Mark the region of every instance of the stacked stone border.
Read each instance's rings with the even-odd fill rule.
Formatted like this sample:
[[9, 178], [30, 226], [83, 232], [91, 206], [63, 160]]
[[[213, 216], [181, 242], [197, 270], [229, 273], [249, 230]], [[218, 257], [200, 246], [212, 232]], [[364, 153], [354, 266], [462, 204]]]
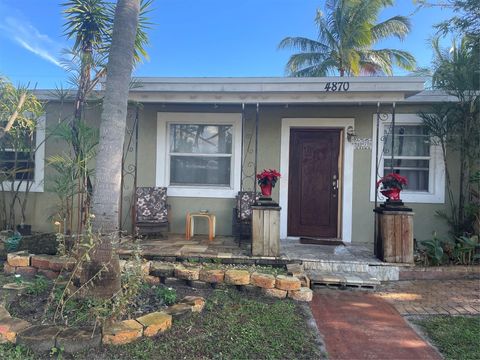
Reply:
[[73, 353], [97, 347], [101, 345], [125, 345], [142, 337], [152, 337], [164, 332], [171, 328], [174, 319], [196, 312], [201, 312], [205, 305], [205, 299], [197, 296], [186, 296], [178, 303], [161, 310], [143, 315], [135, 319], [131, 319], [105, 324], [102, 329], [86, 328], [75, 328], [53, 325], [34, 325], [20, 318], [12, 317], [6, 309], [0, 305], [0, 343], [22, 344], [35, 352], [48, 352], [53, 348], [57, 348], [69, 353]]
[[[196, 312], [201, 312], [205, 305], [205, 299], [197, 296], [186, 296], [178, 303], [161, 310], [146, 314], [136, 318], [105, 324], [102, 329], [84, 328], [71, 328], [54, 325], [34, 325], [22, 319], [12, 317], [4, 307], [0, 305], [0, 343], [5, 342], [24, 345], [37, 352], [45, 352], [54, 348], [62, 348], [65, 352], [72, 353], [96, 347], [100, 345], [121, 345], [130, 343], [142, 337], [152, 337], [164, 332], [171, 328], [174, 319]], [[147, 261], [142, 264], [142, 269], [146, 282], [152, 285], [172, 285], [182, 281], [191, 286], [209, 286], [213, 288], [220, 286], [233, 286], [239, 288], [255, 288], [268, 296], [281, 299], [288, 298], [298, 301], [312, 301], [313, 292], [310, 288], [310, 281], [303, 271], [303, 266], [299, 264], [287, 264], [288, 275], [274, 275], [234, 268], [228, 269], [216, 268], [210, 264], [172, 263], [157, 261]], [[55, 279], [64, 271], [72, 271], [76, 263], [72, 258], [49, 255], [34, 255], [24, 251], [9, 253], [3, 271], [8, 274], [18, 274], [28, 277], [42, 275], [50, 279]], [[134, 265], [132, 261], [120, 260], [121, 270]]]

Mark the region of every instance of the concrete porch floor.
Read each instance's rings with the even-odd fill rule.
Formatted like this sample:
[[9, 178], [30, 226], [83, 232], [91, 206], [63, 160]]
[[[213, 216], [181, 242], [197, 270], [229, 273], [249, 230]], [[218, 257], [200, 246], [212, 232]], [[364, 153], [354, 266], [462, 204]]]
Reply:
[[391, 264], [382, 262], [373, 255], [373, 251], [365, 246], [359, 245], [333, 246], [300, 244], [299, 240], [291, 239], [282, 239], [280, 245], [280, 257], [266, 257], [252, 256], [250, 252], [250, 240], [243, 240], [240, 247], [233, 237], [223, 236], [218, 236], [210, 242], [206, 235], [198, 235], [187, 241], [183, 234], [169, 234], [167, 238], [139, 240], [122, 243], [116, 250], [121, 257], [129, 257], [138, 249], [141, 256], [149, 260], [180, 261], [193, 258], [204, 259], [218, 259], [221, 263], [240, 264], [275, 265], [280, 266], [289, 263], [303, 263], [305, 270], [314, 270], [330, 272], [359, 272], [368, 273], [380, 280], [398, 280], [399, 268], [400, 264]]
[[[274, 259], [274, 257], [256, 257], [251, 255], [250, 239], [242, 240], [242, 246], [232, 237], [226, 236], [218, 236], [211, 241], [204, 235], [196, 235], [190, 240], [186, 240], [184, 234], [170, 234], [165, 238], [153, 238], [122, 243], [118, 250], [119, 255], [128, 255], [133, 253], [136, 248], [139, 248], [141, 255], [148, 258], [159, 257], [190, 257], [213, 258], [263, 258]], [[288, 261], [316, 261], [320, 260], [353, 261], [381, 263], [373, 254], [371, 250], [364, 246], [358, 245], [337, 246], [300, 244], [299, 240], [291, 239], [282, 239], [280, 245], [280, 255], [275, 259]]]

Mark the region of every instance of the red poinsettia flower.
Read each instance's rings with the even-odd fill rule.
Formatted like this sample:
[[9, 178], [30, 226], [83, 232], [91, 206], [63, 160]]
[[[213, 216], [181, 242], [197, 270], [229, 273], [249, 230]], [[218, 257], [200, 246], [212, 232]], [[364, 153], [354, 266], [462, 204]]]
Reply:
[[281, 175], [280, 174], [277, 170], [273, 169], [264, 169], [261, 173], [256, 175], [256, 177], [258, 180], [258, 184], [261, 185], [272, 184], [272, 186], [276, 186], [275, 185]]
[[399, 174], [395, 173], [390, 173], [379, 179], [376, 183], [376, 187], [378, 188], [381, 184], [383, 189], [395, 188], [400, 189], [401, 189], [408, 184], [408, 182], [407, 178]]

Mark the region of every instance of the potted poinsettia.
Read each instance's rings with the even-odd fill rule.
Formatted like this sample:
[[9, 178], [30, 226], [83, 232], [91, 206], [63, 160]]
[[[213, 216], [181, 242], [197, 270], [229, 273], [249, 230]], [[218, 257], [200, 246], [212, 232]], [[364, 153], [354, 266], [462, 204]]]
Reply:
[[258, 183], [261, 189], [262, 195], [266, 197], [270, 197], [271, 195], [272, 189], [275, 185], [281, 175], [280, 174], [277, 170], [273, 169], [264, 169], [261, 173], [256, 175]]
[[407, 178], [399, 174], [393, 173], [389, 173], [377, 181], [376, 186], [382, 194], [390, 200], [395, 201], [400, 201], [400, 193], [403, 189], [408, 183]]

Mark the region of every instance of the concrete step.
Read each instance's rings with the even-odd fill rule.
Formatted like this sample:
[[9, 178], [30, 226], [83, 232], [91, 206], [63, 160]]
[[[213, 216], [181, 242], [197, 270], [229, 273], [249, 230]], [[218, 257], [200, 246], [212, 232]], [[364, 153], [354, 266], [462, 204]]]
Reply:
[[375, 290], [377, 285], [380, 285], [380, 281], [366, 272], [330, 272], [311, 270], [307, 270], [306, 273], [310, 280], [312, 288], [319, 287], [324, 287], [346, 289], [346, 288], [366, 290]]

